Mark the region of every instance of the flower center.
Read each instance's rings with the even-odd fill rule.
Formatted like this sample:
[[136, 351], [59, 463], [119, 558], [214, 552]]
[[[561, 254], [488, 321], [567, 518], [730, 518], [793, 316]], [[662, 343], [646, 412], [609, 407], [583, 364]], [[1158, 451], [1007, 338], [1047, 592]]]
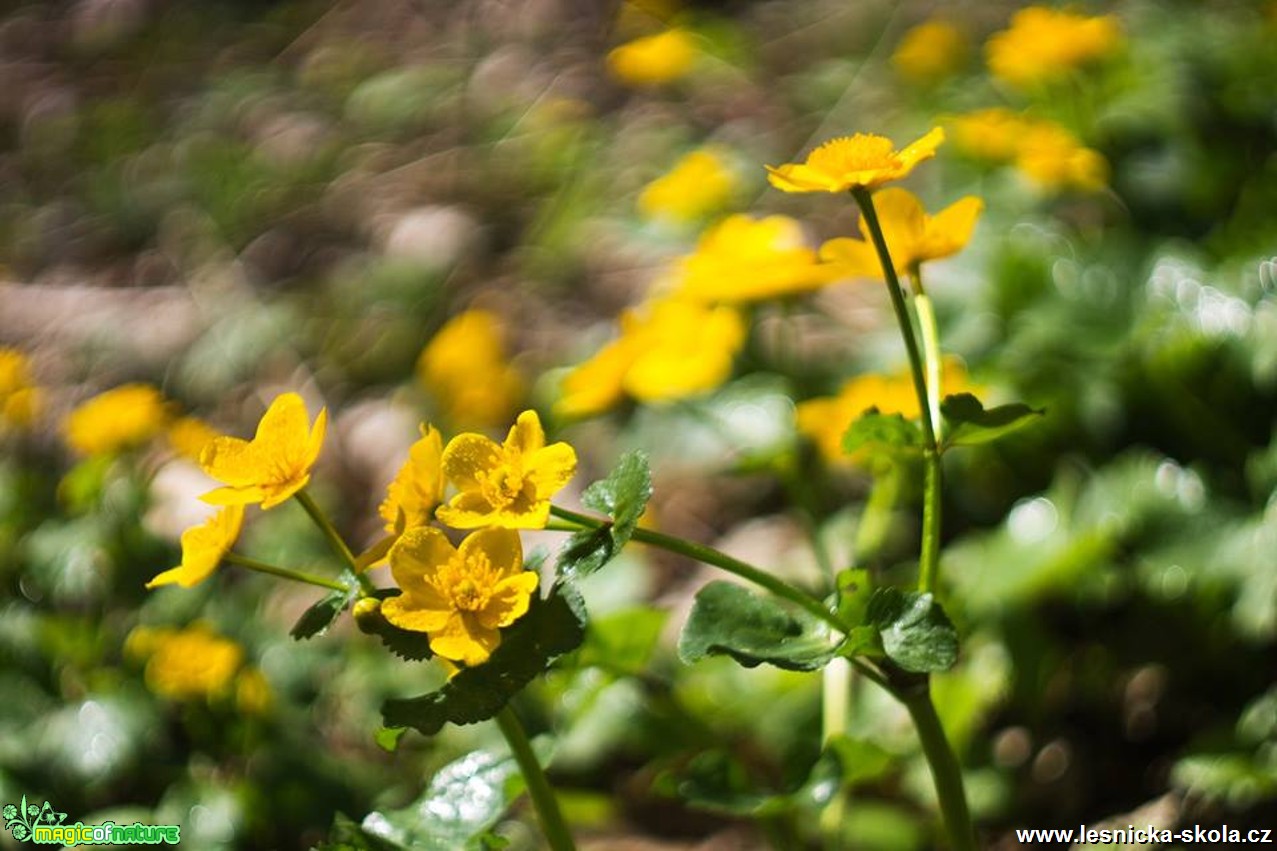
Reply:
[[821, 146], [812, 152], [809, 163], [812, 167], [836, 173], [842, 173], [895, 167], [899, 164], [891, 139], [871, 134], [857, 134], [853, 136], [833, 140]]
[[440, 577], [439, 587], [450, 600], [457, 611], [474, 612], [483, 610], [488, 604], [491, 592], [499, 579], [485, 553], [470, 553], [470, 559], [463, 561], [460, 557], [448, 564]]
[[504, 461], [489, 472], [480, 474], [476, 477], [480, 486], [480, 491], [488, 503], [496, 508], [507, 508], [524, 498], [531, 498], [535, 495], [529, 492], [533, 489], [533, 484], [525, 475], [520, 464], [516, 461]]

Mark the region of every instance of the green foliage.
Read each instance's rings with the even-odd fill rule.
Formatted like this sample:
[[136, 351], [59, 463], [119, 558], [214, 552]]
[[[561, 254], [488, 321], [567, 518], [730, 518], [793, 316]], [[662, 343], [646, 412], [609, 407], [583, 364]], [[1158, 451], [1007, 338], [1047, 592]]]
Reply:
[[584, 643], [577, 654], [577, 664], [584, 667], [597, 666], [617, 675], [637, 675], [645, 668], [658, 643], [660, 635], [669, 616], [669, 612], [647, 607], [635, 607], [590, 619]]
[[629, 540], [652, 494], [651, 474], [646, 454], [639, 451], [625, 453], [607, 478], [593, 483], [582, 494], [583, 505], [610, 516], [611, 523], [599, 529], [587, 529], [574, 533], [559, 558], [558, 571], [561, 576], [575, 578], [590, 575], [619, 554]]
[[1028, 426], [1037, 418], [1044, 415], [1045, 411], [1019, 403], [1003, 405], [988, 409], [972, 394], [964, 393], [945, 397], [941, 404], [941, 412], [946, 424], [943, 448], [960, 445], [976, 445], [990, 442]]
[[879, 453], [888, 457], [907, 457], [921, 455], [923, 448], [923, 437], [918, 425], [898, 414], [882, 414], [873, 409], [854, 420], [842, 437], [842, 450], [848, 454], [863, 450]]
[[712, 655], [728, 655], [747, 668], [766, 663], [789, 670], [811, 671], [823, 667], [835, 654], [837, 646], [827, 625], [806, 614], [792, 610], [770, 595], [759, 594], [732, 582], [714, 581], [705, 586], [696, 596], [695, 603], [679, 639], [679, 654], [683, 661], [690, 664]]
[[345, 590], [332, 592], [314, 604], [305, 611], [290, 631], [290, 635], [296, 640], [304, 640], [312, 638], [325, 632], [347, 607], [352, 604], [359, 592], [359, 587], [353, 573], [346, 569], [340, 578], [348, 585]]
[[547, 599], [534, 598], [527, 614], [503, 632], [501, 644], [484, 664], [457, 672], [442, 689], [416, 698], [387, 700], [381, 709], [387, 727], [411, 727], [426, 735], [435, 735], [446, 723], [471, 724], [494, 717], [518, 691], [544, 672], [556, 658], [577, 648], [585, 636], [585, 617], [579, 601], [568, 599], [574, 592], [559, 585]]
[[878, 629], [883, 652], [904, 670], [919, 673], [946, 671], [956, 663], [958, 654], [958, 637], [953, 624], [931, 594], [903, 591], [896, 588], [881, 588], [875, 592], [869, 603], [867, 615], [869, 622]]

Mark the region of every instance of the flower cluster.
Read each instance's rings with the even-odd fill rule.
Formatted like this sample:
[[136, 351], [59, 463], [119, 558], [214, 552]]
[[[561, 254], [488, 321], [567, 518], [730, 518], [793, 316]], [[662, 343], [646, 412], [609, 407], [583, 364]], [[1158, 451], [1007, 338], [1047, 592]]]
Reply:
[[[576, 452], [566, 443], [547, 444], [540, 420], [535, 411], [523, 411], [501, 445], [478, 433], [457, 434], [441, 452], [439, 432], [426, 428], [391, 485], [381, 512], [396, 539], [388, 554], [391, 572], [402, 593], [383, 602], [381, 612], [393, 626], [427, 633], [432, 651], [441, 658], [471, 666], [482, 664], [500, 643], [500, 631], [526, 613], [538, 583], [537, 572], [524, 570], [519, 529], [543, 528], [549, 518], [550, 498], [570, 480], [576, 469]], [[476, 529], [455, 548], [443, 531], [428, 524], [432, 515], [455, 529]], [[446, 504], [442, 504], [445, 480], [458, 491]]]
[[648, 184], [640, 194], [637, 202], [640, 213], [646, 218], [667, 220], [677, 223], [694, 222], [725, 207], [738, 189], [739, 180], [722, 153], [709, 147], [690, 152], [681, 158], [670, 171]]
[[638, 38], [621, 45], [611, 51], [606, 60], [608, 71], [620, 82], [635, 88], [649, 88], [671, 83], [687, 75], [695, 65], [699, 53], [691, 34], [680, 28], [671, 28], [655, 34]]
[[233, 696], [241, 710], [255, 713], [266, 709], [271, 699], [269, 686], [259, 670], [244, 664], [244, 649], [238, 643], [215, 632], [206, 624], [198, 623], [185, 629], [139, 626], [130, 633], [125, 643], [126, 655], [145, 664], [144, 677], [147, 687], [156, 694], [174, 701], [202, 700], [209, 702]]
[[1000, 107], [993, 107], [958, 116], [951, 122], [956, 146], [969, 156], [992, 164], [1010, 163], [1032, 183], [1045, 191], [1056, 192], [1068, 189], [1097, 192], [1107, 184], [1108, 164], [1100, 153], [1083, 145], [1072, 133], [1053, 121], [1032, 117]]
[[909, 82], [920, 85], [933, 84], [950, 76], [961, 68], [967, 59], [969, 51], [968, 40], [960, 28], [951, 22], [943, 19], [930, 19], [913, 27], [904, 34], [893, 53], [891, 60], [896, 71]]
[[994, 76], [1013, 87], [1023, 89], [1055, 80], [1084, 65], [1104, 58], [1115, 52], [1122, 42], [1121, 31], [1116, 19], [1111, 15], [1091, 17], [1034, 5], [1020, 10], [1013, 16], [1009, 28], [991, 36], [986, 43], [986, 53], [989, 69]]

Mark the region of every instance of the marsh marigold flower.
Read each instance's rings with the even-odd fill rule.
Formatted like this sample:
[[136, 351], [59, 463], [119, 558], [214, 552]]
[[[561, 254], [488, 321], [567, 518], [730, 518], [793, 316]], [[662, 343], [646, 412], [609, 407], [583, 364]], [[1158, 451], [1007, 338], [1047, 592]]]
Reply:
[[239, 536], [244, 515], [244, 507], [240, 505], [229, 505], [212, 515], [201, 525], [185, 530], [181, 536], [182, 561], [179, 565], [159, 574], [145, 585], [148, 589], [170, 584], [176, 584], [188, 588], [200, 583], [210, 576]]
[[[854, 462], [856, 458], [847, 456], [842, 450], [842, 437], [851, 423], [872, 408], [883, 414], [898, 414], [908, 419], [917, 419], [920, 415], [920, 408], [911, 373], [907, 370], [892, 374], [868, 374], [852, 378], [845, 383], [836, 396], [818, 398], [799, 403], [796, 410], [798, 432], [813, 440], [823, 457], [831, 463]], [[945, 357], [941, 366], [941, 396], [972, 390], [961, 360]]]
[[171, 448], [184, 458], [198, 463], [203, 449], [220, 434], [204, 421], [194, 416], [185, 416], [173, 421], [167, 428], [166, 435]]
[[218, 436], [205, 446], [201, 454], [200, 465], [207, 474], [226, 485], [201, 496], [204, 501], [217, 505], [242, 505], [260, 503], [263, 509], [269, 509], [285, 501], [309, 482], [311, 469], [321, 450], [326, 428], [327, 410], [321, 410], [312, 428], [303, 399], [297, 393], [285, 393], [276, 398], [260, 420], [255, 436], [249, 441], [227, 436]]
[[993, 107], [955, 116], [950, 123], [953, 132], [955, 146], [963, 153], [971, 157], [989, 162], [999, 163], [1012, 161], [1018, 153], [1022, 139], [1032, 122], [1020, 114], [1003, 107]]
[[673, 296], [681, 300], [715, 303], [742, 303], [792, 295], [816, 289], [832, 281], [828, 269], [817, 262], [816, 252], [807, 245], [798, 221], [780, 215], [757, 219], [739, 213], [727, 218], [707, 230], [698, 242], [695, 251], [677, 262], [672, 277]]
[[184, 629], [137, 627], [130, 633], [125, 644], [125, 652], [134, 658], [146, 661], [144, 676], [147, 687], [160, 696], [175, 700], [211, 699], [226, 696], [245, 655], [239, 644], [214, 632], [203, 623]]
[[575, 368], [563, 381], [561, 397], [554, 408], [559, 415], [570, 417], [590, 416], [606, 410], [628, 396], [643, 402], [665, 402], [706, 393], [722, 384], [731, 375], [733, 360], [745, 340], [746, 326], [738, 312], [729, 306], [708, 307], [692, 302], [665, 300], [623, 313], [620, 318], [621, 336], [605, 346], [595, 356]]
[[892, 64], [900, 75], [911, 82], [919, 84], [935, 83], [953, 74], [962, 67], [968, 55], [968, 42], [962, 31], [951, 22], [939, 19], [933, 19], [918, 24], [905, 33], [892, 56]]
[[437, 429], [422, 425], [422, 436], [409, 448], [409, 458], [402, 466], [388, 488], [386, 497], [379, 507], [379, 513], [385, 522], [385, 531], [391, 535], [400, 535], [407, 529], [427, 525], [432, 518], [435, 509], [442, 500], [445, 483], [442, 466], [442, 437]]
[[29, 358], [20, 350], [0, 346], [0, 429], [6, 424], [21, 428], [31, 425], [39, 411], [41, 395], [32, 378]]
[[989, 69], [994, 76], [1014, 87], [1025, 88], [1055, 79], [1079, 67], [1112, 54], [1121, 45], [1122, 35], [1116, 18], [1110, 15], [1090, 17], [1039, 6], [1023, 8], [1015, 13], [1008, 28], [992, 35], [985, 44]]
[[606, 60], [610, 73], [622, 83], [635, 87], [655, 87], [672, 82], [685, 76], [694, 66], [698, 52], [691, 34], [679, 28], [672, 28], [654, 35], [642, 37], [618, 46], [609, 53]]
[[449, 442], [442, 456], [444, 475], [460, 492], [436, 511], [438, 519], [450, 526], [461, 529], [494, 526], [509, 528], [543, 528], [548, 520], [551, 497], [569, 481], [575, 472], [577, 460], [574, 449], [563, 441], [546, 446], [544, 433], [537, 412], [529, 410], [520, 414], [503, 444], [498, 444], [483, 435], [468, 433], [458, 435]]
[[638, 198], [638, 208], [643, 216], [650, 219], [666, 219], [676, 222], [693, 222], [724, 207], [738, 189], [738, 180], [735, 173], [723, 157], [714, 150], [706, 148], [691, 152], [681, 158], [669, 172], [648, 184]]
[[872, 134], [857, 134], [828, 141], [811, 152], [804, 163], [767, 166], [770, 184], [786, 192], [842, 192], [860, 188], [872, 190], [884, 184], [907, 176], [918, 163], [934, 156], [937, 148], [944, 140], [944, 130], [937, 127], [898, 152], [890, 138]]
[[418, 378], [437, 401], [445, 416], [453, 426], [461, 428], [486, 428], [506, 421], [518, 404], [524, 392], [523, 378], [506, 358], [503, 325], [496, 315], [486, 310], [472, 309], [458, 314], [443, 325], [422, 351], [417, 364]]
[[[978, 198], [968, 195], [933, 216], [929, 216], [916, 196], [906, 190], [893, 187], [880, 191], [872, 200], [897, 273], [915, 273], [922, 262], [947, 257], [960, 251], [970, 239], [984, 202]], [[826, 242], [820, 249], [820, 257], [844, 276], [882, 276], [882, 270], [875, 247], [866, 239], [837, 238]], [[868, 230], [862, 214], [859, 225], [862, 234], [867, 234]]]
[[471, 533], [455, 550], [444, 534], [431, 526], [407, 530], [388, 554], [392, 573], [403, 594], [384, 600], [380, 608], [387, 621], [403, 629], [428, 633], [431, 650], [442, 658], [473, 666], [484, 663], [501, 642], [500, 628], [508, 626], [527, 613], [532, 595], [538, 584], [537, 572], [523, 570], [522, 549], [517, 531], [492, 527]]
[[1086, 192], [1094, 192], [1105, 188], [1108, 176], [1108, 164], [1102, 154], [1083, 145], [1074, 135], [1063, 128], [1050, 122], [1041, 122], [1029, 128], [1022, 138], [1015, 161], [1016, 168], [1030, 181], [1042, 189], [1053, 192], [1068, 189], [1076, 189]]
[[148, 384], [134, 383], [120, 386], [97, 395], [78, 406], [65, 417], [62, 426], [66, 441], [73, 450], [82, 455], [98, 455], [111, 453], [138, 446], [153, 437], [163, 429], [169, 417], [168, 406], [160, 392]]

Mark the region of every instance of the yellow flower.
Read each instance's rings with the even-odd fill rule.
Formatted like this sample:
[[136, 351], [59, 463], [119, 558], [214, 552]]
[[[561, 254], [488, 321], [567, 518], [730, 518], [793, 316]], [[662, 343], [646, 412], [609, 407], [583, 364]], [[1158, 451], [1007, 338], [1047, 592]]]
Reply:
[[1032, 182], [1048, 192], [1072, 188], [1091, 193], [1103, 189], [1108, 178], [1108, 166], [1104, 157], [1098, 152], [1082, 145], [1078, 139], [1062, 127], [1049, 122], [1040, 122], [1029, 128], [1022, 138], [1015, 161], [1016, 168]]
[[[897, 274], [915, 273], [922, 262], [947, 257], [961, 250], [969, 240], [983, 206], [982, 200], [971, 195], [963, 198], [933, 216], [927, 215], [920, 201], [908, 190], [892, 187], [877, 193], [873, 201]], [[841, 276], [882, 276], [882, 269], [875, 249], [869, 240], [839, 238], [828, 241], [821, 246], [820, 257], [839, 271]], [[868, 231], [862, 214], [859, 225], [861, 233], [867, 235]]]
[[455, 550], [442, 531], [428, 526], [408, 530], [389, 552], [391, 571], [403, 594], [384, 600], [380, 609], [389, 622], [403, 629], [428, 633], [431, 650], [440, 657], [472, 666], [484, 663], [501, 642], [500, 628], [508, 626], [527, 612], [532, 594], [538, 584], [537, 572], [523, 570], [521, 545], [517, 531], [492, 527], [473, 532]]
[[568, 417], [587, 416], [603, 412], [628, 395], [643, 402], [664, 402], [708, 392], [723, 383], [731, 374], [733, 358], [745, 340], [745, 324], [735, 309], [728, 307], [708, 307], [688, 302], [665, 300], [621, 314], [621, 336], [575, 369], [564, 379], [561, 397], [555, 408], [557, 414]]
[[892, 63], [899, 74], [911, 82], [919, 84], [935, 83], [955, 73], [965, 62], [968, 51], [968, 42], [962, 31], [955, 25], [945, 20], [933, 19], [916, 25], [905, 33], [892, 56]]
[[524, 383], [520, 374], [507, 362], [503, 341], [503, 327], [496, 314], [473, 308], [453, 317], [436, 333], [419, 357], [417, 368], [419, 380], [437, 401], [448, 420], [457, 428], [486, 428], [506, 421], [524, 393]]
[[738, 178], [723, 157], [712, 149], [701, 149], [687, 154], [666, 174], [648, 184], [638, 197], [638, 207], [643, 216], [652, 219], [663, 218], [682, 223], [694, 221], [724, 207], [738, 188]]
[[41, 393], [32, 380], [29, 357], [18, 350], [0, 346], [0, 427], [7, 423], [16, 427], [24, 428], [32, 424], [38, 414], [41, 404]]
[[[873, 407], [883, 414], [898, 414], [908, 419], [917, 419], [920, 415], [920, 408], [910, 372], [906, 370], [891, 375], [869, 374], [855, 377], [846, 382], [836, 396], [813, 399], [800, 403], [795, 412], [799, 432], [813, 440], [823, 457], [831, 463], [855, 462], [862, 459], [843, 453], [842, 438], [850, 424]], [[971, 387], [961, 360], [945, 357], [941, 365], [941, 396], [969, 391]]]
[[957, 116], [951, 121], [955, 145], [968, 156], [994, 163], [1009, 162], [1015, 158], [1025, 133], [1032, 122], [1021, 115], [1003, 107], [994, 107]]
[[170, 446], [181, 456], [197, 463], [205, 446], [219, 436], [218, 432], [201, 419], [187, 415], [176, 420], [169, 425], [166, 434]]
[[509, 528], [543, 528], [548, 520], [551, 497], [571, 479], [575, 472], [577, 460], [574, 449], [566, 443], [560, 442], [546, 446], [544, 433], [537, 412], [529, 410], [521, 413], [502, 445], [473, 432], [457, 435], [449, 443], [442, 456], [444, 474], [461, 491], [437, 511], [438, 518], [451, 527], [462, 529], [490, 526]]
[[699, 241], [695, 251], [677, 262], [672, 281], [674, 298], [702, 302], [741, 303], [808, 292], [829, 283], [832, 279], [827, 268], [817, 262], [816, 252], [807, 246], [800, 224], [792, 219], [777, 215], [758, 220], [740, 213], [729, 217], [706, 231]]
[[636, 39], [614, 48], [607, 56], [607, 66], [612, 75], [624, 84], [636, 87], [653, 87], [672, 82], [686, 75], [693, 68], [698, 53], [692, 37], [686, 30], [671, 28], [657, 34]]
[[179, 565], [159, 574], [146, 584], [147, 589], [170, 584], [177, 584], [185, 588], [192, 587], [208, 578], [237, 539], [242, 525], [244, 510], [243, 505], [229, 505], [208, 518], [204, 524], [185, 530], [181, 536], [182, 560]]
[[907, 176], [919, 162], [931, 158], [944, 139], [944, 130], [938, 127], [897, 152], [891, 139], [873, 134], [862, 134], [830, 140], [812, 151], [803, 164], [787, 164], [776, 167], [766, 166], [772, 186], [787, 192], [810, 192], [814, 191], [841, 192], [858, 188], [873, 189], [883, 184]]
[[1089, 17], [1039, 6], [1023, 8], [1012, 17], [1010, 27], [991, 36], [986, 44], [986, 55], [990, 71], [994, 76], [1012, 86], [1023, 89], [1058, 78], [1079, 67], [1112, 54], [1121, 45], [1122, 37], [1116, 18], [1112, 16]]
[[427, 525], [432, 518], [435, 507], [442, 501], [444, 486], [442, 466], [443, 440], [438, 430], [423, 425], [421, 438], [411, 445], [408, 458], [388, 488], [386, 497], [379, 507], [379, 514], [385, 521], [385, 531], [391, 535], [400, 535], [407, 529]]
[[169, 416], [166, 401], [156, 388], [145, 384], [128, 384], [109, 390], [90, 399], [74, 409], [63, 420], [63, 432], [69, 447], [82, 455], [95, 455], [111, 453], [134, 447], [149, 440], [163, 428]]
[[211, 699], [225, 695], [243, 660], [243, 650], [236, 642], [219, 635], [202, 623], [185, 629], [137, 627], [127, 637], [125, 647], [126, 653], [134, 658], [147, 660], [144, 675], [147, 688], [161, 696], [173, 700]]
[[204, 501], [217, 505], [241, 505], [259, 503], [264, 510], [284, 502], [308, 483], [311, 469], [321, 450], [327, 422], [326, 409], [322, 409], [311, 428], [304, 401], [295, 393], [285, 393], [276, 398], [260, 420], [255, 436], [251, 441], [220, 435], [204, 446], [199, 464], [208, 475], [226, 485], [201, 496]]

